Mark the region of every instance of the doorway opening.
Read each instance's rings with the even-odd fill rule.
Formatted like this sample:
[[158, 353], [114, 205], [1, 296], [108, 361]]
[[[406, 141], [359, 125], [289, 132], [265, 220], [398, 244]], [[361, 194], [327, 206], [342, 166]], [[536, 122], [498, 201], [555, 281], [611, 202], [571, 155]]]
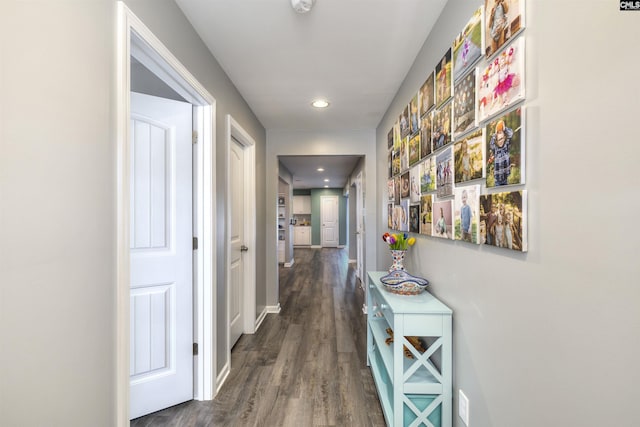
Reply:
[[130, 333], [131, 293], [130, 289], [131, 273], [131, 169], [131, 64], [137, 61], [150, 71], [182, 98], [192, 105], [195, 148], [193, 156], [193, 236], [198, 242], [197, 249], [193, 253], [193, 349], [198, 348], [193, 367], [193, 398], [199, 400], [211, 400], [215, 393], [215, 363], [216, 323], [212, 314], [216, 303], [213, 282], [216, 270], [215, 231], [216, 216], [213, 202], [216, 198], [214, 169], [215, 161], [215, 100], [209, 93], [128, 8], [120, 0], [117, 5], [118, 18], [117, 65], [117, 184], [117, 235], [116, 240], [117, 262], [116, 293], [117, 319], [116, 342], [117, 360], [116, 401], [116, 417], [118, 426], [129, 426], [130, 410]]

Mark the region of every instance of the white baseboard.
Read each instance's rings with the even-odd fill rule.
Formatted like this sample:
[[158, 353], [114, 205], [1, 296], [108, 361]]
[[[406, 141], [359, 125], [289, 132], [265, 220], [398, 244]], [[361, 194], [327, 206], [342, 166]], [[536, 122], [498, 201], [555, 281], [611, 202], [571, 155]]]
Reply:
[[275, 306], [266, 306], [264, 311], [268, 314], [272, 314], [270, 313], [276, 314], [280, 313], [281, 309], [280, 303], [279, 303]]
[[311, 248], [314, 249], [320, 249], [323, 247], [320, 245], [312, 245]]
[[288, 268], [292, 267], [295, 261], [293, 258], [292, 258], [290, 262], [288, 262], [284, 263], [284, 267]]
[[355, 259], [350, 259], [349, 258], [348, 263], [357, 263], [357, 260]]
[[217, 394], [229, 375], [230, 373], [230, 364], [228, 361], [223, 367], [219, 375], [217, 376], [216, 381], [216, 393], [214, 394], [218, 395]]
[[266, 317], [267, 313], [267, 308], [265, 307], [258, 317], [255, 322], [255, 331], [257, 332], [262, 323]]

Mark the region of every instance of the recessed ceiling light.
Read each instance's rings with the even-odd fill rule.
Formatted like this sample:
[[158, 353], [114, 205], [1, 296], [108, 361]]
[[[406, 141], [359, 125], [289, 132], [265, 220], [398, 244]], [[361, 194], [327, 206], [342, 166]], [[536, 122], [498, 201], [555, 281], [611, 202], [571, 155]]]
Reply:
[[324, 168], [320, 167], [316, 169], [318, 170], [316, 171], [323, 172], [324, 170]]
[[328, 182], [331, 180], [328, 179], [324, 179], [324, 182]]
[[328, 185], [324, 185], [324, 188], [329, 188], [329, 186]]
[[319, 109], [325, 108], [329, 106], [329, 102], [327, 100], [323, 99], [317, 99], [313, 101], [311, 105], [316, 108], [320, 108]]

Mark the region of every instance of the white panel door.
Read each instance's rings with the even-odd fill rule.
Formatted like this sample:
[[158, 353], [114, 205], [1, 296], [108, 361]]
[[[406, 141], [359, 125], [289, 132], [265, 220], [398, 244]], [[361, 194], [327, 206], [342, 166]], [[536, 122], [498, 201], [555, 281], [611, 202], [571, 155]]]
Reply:
[[357, 248], [356, 273], [358, 278], [360, 278], [362, 286], [364, 287], [364, 283], [363, 252], [364, 222], [363, 214], [364, 204], [362, 185], [362, 173], [359, 173], [356, 180], [356, 242]]
[[229, 321], [230, 347], [234, 345], [243, 333], [244, 320], [243, 316], [244, 288], [244, 267], [243, 263], [244, 231], [244, 197], [245, 193], [244, 184], [244, 165], [245, 161], [243, 147], [233, 139], [230, 145], [230, 169], [231, 181], [230, 186], [231, 190], [230, 199], [231, 203], [230, 228], [230, 277], [229, 302]]
[[338, 196], [321, 196], [321, 245], [324, 247], [337, 247], [339, 243], [339, 227], [338, 204]]
[[192, 108], [190, 104], [140, 94], [131, 93], [131, 192], [130, 243], [131, 258], [130, 295], [130, 415], [132, 419], [193, 399], [192, 230]]

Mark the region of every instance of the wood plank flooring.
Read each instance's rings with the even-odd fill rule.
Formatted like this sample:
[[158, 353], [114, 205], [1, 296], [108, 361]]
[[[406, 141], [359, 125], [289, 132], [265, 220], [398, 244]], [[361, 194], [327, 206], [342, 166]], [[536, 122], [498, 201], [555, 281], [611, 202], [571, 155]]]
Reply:
[[296, 248], [294, 254], [295, 262], [292, 268], [279, 267], [281, 314], [269, 314], [256, 334], [242, 336], [232, 351], [231, 373], [215, 399], [208, 402], [191, 401], [132, 421], [131, 427], [154, 426], [356, 426], [385, 426], [384, 420], [370, 371], [366, 364], [366, 319], [361, 310], [364, 296], [344, 249], [306, 249]]

